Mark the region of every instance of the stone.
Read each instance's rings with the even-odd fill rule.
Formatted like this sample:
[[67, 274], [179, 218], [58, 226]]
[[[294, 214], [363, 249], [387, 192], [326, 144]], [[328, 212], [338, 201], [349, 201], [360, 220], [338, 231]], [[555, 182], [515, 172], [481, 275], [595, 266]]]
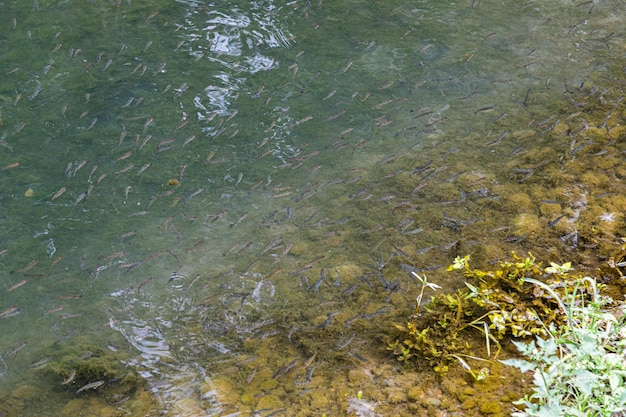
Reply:
[[483, 414], [494, 414], [501, 413], [502, 411], [502, 406], [499, 402], [495, 401], [484, 401], [480, 406], [480, 412]]

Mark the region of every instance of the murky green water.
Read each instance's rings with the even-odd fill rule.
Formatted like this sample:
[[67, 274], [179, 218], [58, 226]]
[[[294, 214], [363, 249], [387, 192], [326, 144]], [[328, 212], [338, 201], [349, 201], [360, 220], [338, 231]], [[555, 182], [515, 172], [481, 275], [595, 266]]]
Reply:
[[[260, 2], [0, 2], [0, 145], [1, 274], [0, 287], [0, 415], [117, 415], [345, 415], [349, 399], [362, 389], [382, 415], [410, 415], [428, 408], [405, 393], [422, 383], [435, 398], [429, 374], [400, 369], [384, 347], [392, 325], [411, 313], [417, 288], [408, 271], [418, 271], [449, 290], [460, 286], [444, 269], [457, 255], [472, 254], [477, 265], [530, 251], [551, 261], [571, 260], [590, 267], [619, 251], [623, 209], [620, 126], [623, 116], [623, 2], [615, 1], [524, 3], [506, 6], [489, 2], [324, 1]], [[145, 387], [124, 373], [129, 369], [142, 377]], [[443, 401], [450, 412], [461, 406]]]

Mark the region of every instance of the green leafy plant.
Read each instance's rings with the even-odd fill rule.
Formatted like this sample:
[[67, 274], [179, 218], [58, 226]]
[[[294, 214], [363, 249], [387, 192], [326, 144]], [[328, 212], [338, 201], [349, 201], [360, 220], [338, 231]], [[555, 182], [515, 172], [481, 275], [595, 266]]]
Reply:
[[[469, 368], [459, 358], [497, 358], [500, 351], [500, 341], [506, 338], [522, 338], [539, 335], [545, 338], [549, 333], [544, 323], [553, 323], [558, 326], [567, 324], [567, 315], [563, 309], [564, 290], [570, 282], [579, 282], [578, 289], [580, 296], [591, 297], [588, 293], [594, 291], [590, 283], [572, 275], [571, 263], [560, 264], [552, 263], [545, 269], [530, 253], [525, 259], [514, 254], [511, 262], [501, 262], [498, 267], [491, 270], [476, 269], [471, 266], [469, 256], [456, 258], [447, 271], [462, 273], [466, 280], [465, 286], [453, 293], [436, 293], [426, 304], [422, 303], [425, 289], [438, 290], [436, 286], [417, 274], [413, 274], [421, 284], [415, 312], [405, 324], [395, 326], [402, 333], [388, 345], [400, 361], [427, 359], [437, 372], [445, 372], [451, 363], [458, 362], [464, 369]], [[473, 376], [479, 375], [478, 371], [471, 370]]]
[[[562, 294], [557, 294], [551, 286], [532, 278], [523, 279], [552, 295], [558, 302], [563, 315], [567, 317], [566, 324], [557, 327], [553, 322], [546, 329], [548, 334], [529, 343], [513, 342], [526, 359], [508, 359], [500, 362], [519, 368], [522, 372], [533, 371], [534, 391], [514, 404], [525, 406], [524, 410], [512, 414], [517, 417], [544, 416], [615, 416], [626, 411], [626, 324], [625, 320], [626, 308], [623, 304], [611, 311], [606, 308], [613, 300], [601, 295], [595, 280], [589, 277], [584, 277], [562, 285]], [[587, 291], [580, 291], [582, 287], [591, 288], [591, 296], [587, 296]]]
[[426, 288], [429, 288], [433, 290], [442, 289], [439, 285], [429, 282], [428, 281], [426, 276], [421, 276], [416, 273], [412, 271], [411, 274], [421, 283], [421, 287], [420, 292], [416, 299], [416, 314], [419, 314], [420, 307], [422, 303], [423, 296]]

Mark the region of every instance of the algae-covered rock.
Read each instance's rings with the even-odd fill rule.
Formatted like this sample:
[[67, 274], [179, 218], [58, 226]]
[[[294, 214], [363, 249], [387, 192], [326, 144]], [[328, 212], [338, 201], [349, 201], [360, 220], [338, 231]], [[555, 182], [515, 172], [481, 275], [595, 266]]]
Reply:
[[[124, 365], [125, 356], [121, 353], [102, 348], [98, 346], [77, 344], [78, 345], [69, 346], [60, 351], [60, 359], [51, 361], [48, 369], [57, 375], [58, 383], [67, 390], [76, 394], [90, 395], [97, 392], [108, 397], [113, 401], [134, 392], [140, 387], [144, 386], [145, 382], [134, 369]], [[94, 384], [94, 388], [86, 388], [89, 384]]]
[[528, 237], [532, 237], [536, 236], [540, 233], [542, 229], [542, 225], [539, 219], [535, 214], [529, 213], [522, 213], [515, 217], [514, 222], [514, 229], [513, 233], [516, 235], [527, 235]]
[[420, 401], [425, 395], [424, 389], [418, 386], [413, 386], [407, 389], [407, 396], [409, 400], [414, 401]]
[[386, 399], [388, 403], [393, 404], [402, 403], [408, 400], [407, 392], [403, 389], [398, 387], [393, 387], [386, 390], [387, 397]]
[[37, 390], [33, 387], [29, 385], [23, 384], [15, 388], [11, 393], [11, 397], [18, 400], [27, 400], [30, 398], [35, 398], [37, 395]]
[[284, 407], [283, 403], [278, 396], [271, 394], [263, 397], [259, 400], [257, 404], [256, 409], [279, 409]]
[[483, 414], [488, 414], [486, 415], [501, 413], [502, 411], [502, 406], [500, 402], [491, 400], [492, 401], [486, 401], [480, 404], [480, 412]]
[[116, 417], [120, 415], [119, 411], [116, 407], [103, 403], [97, 399], [93, 398], [88, 399], [79, 399], [71, 400], [61, 411], [61, 416], [64, 417], [82, 416], [89, 417]]
[[203, 391], [206, 392], [211, 391], [209, 385], [212, 385], [214, 390], [218, 393], [219, 400], [223, 403], [229, 404], [233, 404], [237, 401], [239, 397], [239, 393], [235, 390], [233, 386], [232, 381], [222, 376], [218, 376], [212, 379], [210, 384], [203, 384], [204, 386]]

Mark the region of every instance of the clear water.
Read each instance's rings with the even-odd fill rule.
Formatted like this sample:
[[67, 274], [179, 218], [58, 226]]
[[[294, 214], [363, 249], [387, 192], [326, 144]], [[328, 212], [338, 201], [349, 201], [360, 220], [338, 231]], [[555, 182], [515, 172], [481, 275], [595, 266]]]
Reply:
[[[506, 6], [489, 2], [299, 1], [217, 2], [176, 1], [2, 2], [0, 33], [0, 209], [2, 213], [0, 303], [0, 415], [70, 415], [80, 409], [97, 416], [122, 410], [136, 415], [334, 415], [347, 412], [347, 398], [366, 386], [381, 408], [394, 406], [374, 391], [391, 377], [378, 375], [373, 369], [393, 368], [396, 361], [385, 352], [385, 333], [410, 313], [417, 288], [407, 273], [412, 267], [449, 290], [460, 285], [443, 268], [458, 255], [470, 254], [483, 264], [530, 250], [554, 261], [570, 260], [589, 266], [611, 255], [623, 225], [600, 216], [623, 211], [619, 162], [622, 70], [621, 1], [529, 2]], [[149, 397], [118, 391], [118, 376], [83, 375], [62, 386], [69, 373], [92, 355], [136, 371], [147, 383]], [[366, 381], [349, 377], [356, 368], [374, 376]], [[81, 387], [100, 380], [103, 385], [76, 393]]]

